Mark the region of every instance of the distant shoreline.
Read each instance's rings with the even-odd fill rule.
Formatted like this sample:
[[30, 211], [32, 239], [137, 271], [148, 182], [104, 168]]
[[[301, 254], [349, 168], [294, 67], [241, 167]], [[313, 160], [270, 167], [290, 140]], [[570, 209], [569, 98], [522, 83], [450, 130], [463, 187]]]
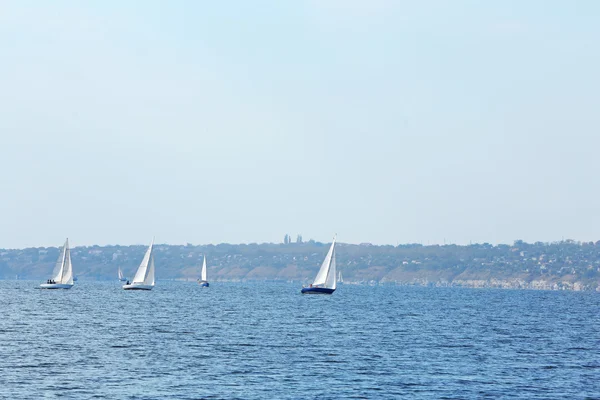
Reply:
[[[567, 240], [553, 243], [526, 243], [518, 240], [511, 245], [474, 244], [465, 246], [449, 245], [424, 246], [416, 244], [378, 246], [367, 244], [353, 244], [339, 243], [337, 249], [337, 269], [343, 272], [345, 282], [409, 285], [548, 290], [594, 291], [600, 287], [600, 242], [578, 242]], [[207, 258], [209, 281], [291, 281], [309, 283], [322, 263], [328, 244], [312, 241], [281, 244], [271, 244], [167, 245], [156, 244], [154, 250], [158, 279], [195, 281], [200, 275], [200, 267], [205, 254]], [[127, 277], [133, 274], [142, 258], [147, 246], [96, 246], [71, 248], [71, 255], [75, 276], [84, 280], [116, 280], [119, 267]], [[59, 254], [58, 247], [13, 250], [0, 249], [0, 279], [47, 279]]]

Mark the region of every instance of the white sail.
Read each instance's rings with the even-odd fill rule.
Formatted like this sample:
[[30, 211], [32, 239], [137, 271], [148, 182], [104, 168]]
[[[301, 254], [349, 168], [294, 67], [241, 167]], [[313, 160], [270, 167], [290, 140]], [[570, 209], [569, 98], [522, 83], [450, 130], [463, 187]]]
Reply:
[[313, 283], [313, 286], [319, 286], [334, 289], [336, 288], [336, 273], [335, 250], [335, 237], [331, 246]]
[[204, 256], [203, 267], [202, 265], [201, 276], [201, 280], [203, 281], [207, 281], [207, 269], [206, 260], [206, 256]]
[[338, 273], [338, 283], [343, 283], [343, 280], [342, 273], [340, 270]]
[[144, 281], [144, 285], [147, 285], [154, 286], [155, 282], [155, 272], [154, 257], [153, 255], [150, 257], [150, 261], [147, 275]]
[[57, 261], [53, 270], [51, 280], [56, 282], [60, 282], [63, 274], [63, 270], [66, 253], [66, 251], [68, 244], [68, 239], [67, 239], [59, 254]]
[[132, 283], [144, 284], [148, 275], [148, 268], [151, 259], [154, 239], [153, 239], [148, 249], [145, 254], [143, 259], [137, 270], [135, 275], [132, 281]]
[[66, 247], [65, 254], [65, 259], [61, 279], [60, 281], [57, 281], [57, 283], [66, 284], [72, 285], [74, 281], [73, 278], [73, 272], [70, 253], [70, 249], [68, 245], [68, 239], [65, 246]]
[[334, 248], [332, 254], [329, 271], [327, 277], [326, 284], [325, 282], [325, 287], [336, 290], [337, 284], [336, 277], [337, 279], [336, 265], [335, 248]]
[[120, 267], [118, 267], [118, 278], [119, 280], [123, 280], [123, 274]]

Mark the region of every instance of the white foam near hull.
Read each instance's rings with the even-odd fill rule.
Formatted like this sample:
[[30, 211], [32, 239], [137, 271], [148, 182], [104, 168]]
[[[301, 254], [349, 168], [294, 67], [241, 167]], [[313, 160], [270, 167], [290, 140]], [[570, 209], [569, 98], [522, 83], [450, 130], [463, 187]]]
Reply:
[[152, 290], [154, 286], [153, 285], [135, 284], [131, 284], [127, 285], [123, 285], [123, 289], [126, 290]]
[[45, 283], [47, 284], [42, 284], [41, 283], [40, 288], [45, 289], [69, 289], [73, 287], [75, 285], [71, 284], [56, 284], [58, 283], [53, 284], [49, 284]]

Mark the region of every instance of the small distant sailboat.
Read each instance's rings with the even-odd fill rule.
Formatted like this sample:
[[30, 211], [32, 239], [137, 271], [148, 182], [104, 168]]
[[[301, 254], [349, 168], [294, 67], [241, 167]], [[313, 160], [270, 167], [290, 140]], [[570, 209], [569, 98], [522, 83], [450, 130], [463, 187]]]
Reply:
[[57, 262], [53, 271], [52, 278], [48, 279], [46, 283], [41, 284], [39, 288], [48, 289], [69, 289], [74, 286], [73, 274], [73, 270], [71, 261], [70, 250], [67, 238], [58, 258]]
[[342, 273], [343, 272], [339, 271], [338, 275], [338, 279], [337, 281], [338, 283], [342, 283], [344, 282], [343, 280]]
[[119, 265], [118, 270], [118, 280], [124, 282], [128, 280], [128, 279], [124, 277], [121, 269]]
[[302, 294], [331, 294], [335, 291], [337, 286], [336, 277], [336, 269], [335, 248], [336, 238], [334, 237], [332, 244], [313, 283], [308, 287], [304, 287], [300, 290]]
[[204, 256], [203, 264], [201, 272], [201, 279], [197, 281], [201, 286], [202, 287], [209, 287], [209, 284], [207, 280], [207, 271], [206, 256]]
[[154, 240], [153, 239], [141, 262], [131, 283], [128, 281], [123, 287], [124, 290], [151, 290], [155, 284], [155, 271], [154, 258], [152, 253]]

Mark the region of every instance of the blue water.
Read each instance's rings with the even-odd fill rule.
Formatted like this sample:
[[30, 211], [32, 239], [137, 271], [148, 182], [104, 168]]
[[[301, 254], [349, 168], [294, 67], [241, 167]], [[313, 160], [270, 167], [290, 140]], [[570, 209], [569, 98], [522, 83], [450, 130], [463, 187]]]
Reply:
[[35, 289], [39, 282], [1, 281], [0, 290], [2, 313], [0, 321], [0, 398], [125, 399], [272, 398], [510, 398], [539, 399], [600, 398], [600, 293], [588, 293], [344, 285], [331, 296], [301, 296], [298, 285], [271, 283], [213, 283], [206, 290], [191, 282], [161, 282], [152, 292], [122, 291], [118, 282], [78, 282], [71, 291], [51, 291]]

